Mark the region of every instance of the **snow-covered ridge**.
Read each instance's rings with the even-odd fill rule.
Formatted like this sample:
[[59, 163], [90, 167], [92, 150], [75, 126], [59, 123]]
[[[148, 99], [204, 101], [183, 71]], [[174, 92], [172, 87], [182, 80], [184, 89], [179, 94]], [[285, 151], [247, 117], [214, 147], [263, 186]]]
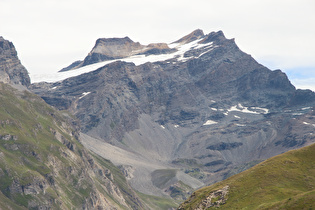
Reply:
[[195, 57], [184, 57], [184, 55], [187, 51], [204, 48], [205, 51], [198, 56], [197, 58], [212, 50], [217, 46], [213, 46], [213, 43], [199, 44], [202, 38], [186, 44], [180, 44], [176, 43], [172, 44], [169, 44], [169, 47], [177, 49], [177, 51], [167, 54], [151, 55], [145, 56], [147, 55], [134, 55], [126, 58], [120, 59], [116, 59], [97, 63], [89, 65], [76, 69], [68, 71], [63, 72], [59, 72], [40, 74], [30, 74], [31, 81], [32, 83], [43, 82], [56, 82], [64, 80], [68, 78], [76, 76], [93, 71], [108, 64], [118, 61], [132, 62], [136, 65], [140, 65], [148, 62], [152, 62], [164, 61], [175, 58], [179, 61], [184, 62]]

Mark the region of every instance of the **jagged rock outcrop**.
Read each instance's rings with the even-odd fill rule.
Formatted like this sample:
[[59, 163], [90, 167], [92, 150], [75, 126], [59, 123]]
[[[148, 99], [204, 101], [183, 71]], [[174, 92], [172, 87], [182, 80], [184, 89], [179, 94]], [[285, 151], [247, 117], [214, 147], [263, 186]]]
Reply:
[[[197, 208], [194, 209], [196, 210], [201, 210], [208, 209], [212, 207], [219, 207], [222, 205], [224, 205], [228, 198], [229, 187], [228, 185], [220, 189], [209, 193], [209, 194], [206, 198], [202, 200]], [[194, 192], [187, 201], [186, 201], [178, 207], [178, 210], [184, 210], [186, 205], [190, 203], [192, 201], [190, 200], [196, 199], [196, 195]]]
[[15, 48], [12, 42], [5, 40], [1, 35], [0, 38], [0, 81], [6, 83], [17, 84], [22, 85], [28, 87], [30, 84], [30, 78], [27, 71], [18, 58], [16, 49]]
[[[305, 126], [304, 122], [314, 125], [314, 119], [303, 120], [311, 111], [315, 105], [315, 92], [296, 90], [284, 73], [279, 70], [272, 71], [258, 63], [249, 55], [240, 50], [233, 39], [227, 39], [221, 30], [205, 35], [201, 30], [197, 30], [169, 45], [170, 50], [165, 54], [165, 60], [149, 56], [152, 60], [140, 65], [116, 60], [94, 71], [54, 83], [40, 83], [32, 85], [32, 91], [40, 96], [48, 103], [60, 109], [70, 110], [80, 121], [83, 132], [96, 138], [141, 155], [147, 159], [153, 159], [164, 163], [170, 167], [181, 168], [185, 173], [206, 183], [215, 182], [227, 177], [233, 169], [245, 165], [249, 166], [258, 161], [292, 149], [300, 147], [314, 142], [312, 126]], [[140, 192], [142, 186], [133, 184]], [[131, 181], [138, 178], [134, 176]], [[304, 125], [303, 129], [297, 128]]]

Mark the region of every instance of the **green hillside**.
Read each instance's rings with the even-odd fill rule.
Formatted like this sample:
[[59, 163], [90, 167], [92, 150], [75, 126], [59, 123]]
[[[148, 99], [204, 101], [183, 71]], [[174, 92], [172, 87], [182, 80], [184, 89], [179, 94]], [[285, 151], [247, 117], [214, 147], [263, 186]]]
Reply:
[[209, 208], [232, 209], [309, 209], [315, 209], [315, 144], [296, 150], [290, 151], [267, 160], [242, 173], [233, 176], [223, 181], [201, 189], [193, 193], [191, 197], [182, 204], [178, 209], [195, 209], [199, 207], [201, 209]]
[[79, 134], [74, 121], [67, 113], [61, 113], [49, 106], [39, 97], [27, 91], [21, 92], [14, 89], [10, 86], [0, 83], [0, 209], [95, 209], [100, 208], [106, 209], [110, 208], [127, 209], [133, 208], [138, 209], [144, 208], [139, 198], [127, 183], [122, 173], [111, 163], [87, 151], [78, 141]]

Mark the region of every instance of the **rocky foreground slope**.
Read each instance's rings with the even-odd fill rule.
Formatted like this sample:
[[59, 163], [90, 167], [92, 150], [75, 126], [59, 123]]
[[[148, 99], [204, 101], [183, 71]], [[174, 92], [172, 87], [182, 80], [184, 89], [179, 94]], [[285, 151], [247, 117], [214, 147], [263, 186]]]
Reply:
[[[167, 195], [179, 200], [184, 199], [189, 191], [200, 186], [222, 180], [251, 166], [265, 159], [290, 150], [308, 145], [315, 141], [315, 118], [308, 115], [315, 107], [315, 93], [309, 90], [297, 90], [290, 82], [285, 74], [279, 70], [272, 71], [258, 63], [249, 55], [240, 50], [233, 39], [227, 39], [221, 31], [204, 35], [200, 29], [168, 45], [162, 44], [164, 50], [157, 49], [146, 51], [148, 47], [134, 42], [128, 38], [100, 39], [84, 61], [78, 62], [67, 71], [57, 73], [61, 75], [73, 75], [73, 77], [51, 83], [44, 82], [32, 84], [32, 91], [42, 97], [45, 101], [61, 110], [68, 110], [80, 120], [83, 133], [89, 137], [84, 138], [85, 146], [111, 160], [125, 171], [132, 186], [142, 193], [159, 195], [163, 196]], [[114, 148], [122, 154], [128, 154], [132, 161], [124, 162], [127, 158], [116, 159], [117, 155], [107, 152], [107, 148]], [[101, 65], [98, 69], [89, 62]], [[119, 52], [113, 50], [117, 48], [123, 50]], [[79, 74], [84, 70], [85, 74]]]
[[127, 184], [124, 176], [111, 163], [88, 151], [78, 142], [78, 132], [75, 127], [68, 122], [67, 118], [50, 107], [38, 97], [26, 91], [22, 93], [5, 84], [0, 84], [1, 93], [0, 124], [0, 156], [1, 160], [0, 167], [0, 206], [5, 209], [13, 206], [15, 210], [21, 208], [48, 209], [52, 208], [57, 209], [102, 209], [143, 208], [139, 198]]

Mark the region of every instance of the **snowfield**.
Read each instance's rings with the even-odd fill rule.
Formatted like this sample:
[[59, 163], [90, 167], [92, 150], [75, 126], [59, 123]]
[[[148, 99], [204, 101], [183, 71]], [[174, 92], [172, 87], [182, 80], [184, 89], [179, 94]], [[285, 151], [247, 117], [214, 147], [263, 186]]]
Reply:
[[266, 108], [254, 107], [250, 107], [250, 108], [251, 110], [248, 109], [249, 107], [245, 107], [241, 105], [243, 104], [239, 104], [234, 106], [232, 106], [229, 110], [228, 108], [227, 113], [223, 113], [226, 115], [230, 112], [236, 112], [234, 111], [240, 112], [252, 114], [268, 114], [269, 112], [270, 111]]
[[210, 125], [217, 124], [217, 122], [211, 120], [207, 120], [203, 125], [205, 126], [206, 125]]
[[203, 39], [199, 39], [192, 42], [184, 44], [174, 43], [169, 45], [169, 47], [177, 49], [177, 51], [172, 53], [167, 54], [151, 55], [145, 56], [147, 55], [134, 55], [126, 58], [120, 59], [116, 59], [97, 63], [89, 65], [76, 69], [63, 72], [58, 72], [38, 74], [30, 74], [31, 81], [32, 83], [45, 82], [56, 82], [64, 80], [68, 78], [77, 76], [86, 73], [96, 70], [108, 64], [118, 61], [132, 62], [136, 65], [140, 65], [149, 62], [154, 63], [152, 62], [164, 61], [175, 58], [179, 61], [184, 62], [195, 57], [184, 57], [184, 54], [188, 51], [195, 49], [199, 49], [203, 48], [207, 50], [196, 57], [198, 58], [214, 49], [217, 46], [213, 46], [213, 43], [197, 44]]

